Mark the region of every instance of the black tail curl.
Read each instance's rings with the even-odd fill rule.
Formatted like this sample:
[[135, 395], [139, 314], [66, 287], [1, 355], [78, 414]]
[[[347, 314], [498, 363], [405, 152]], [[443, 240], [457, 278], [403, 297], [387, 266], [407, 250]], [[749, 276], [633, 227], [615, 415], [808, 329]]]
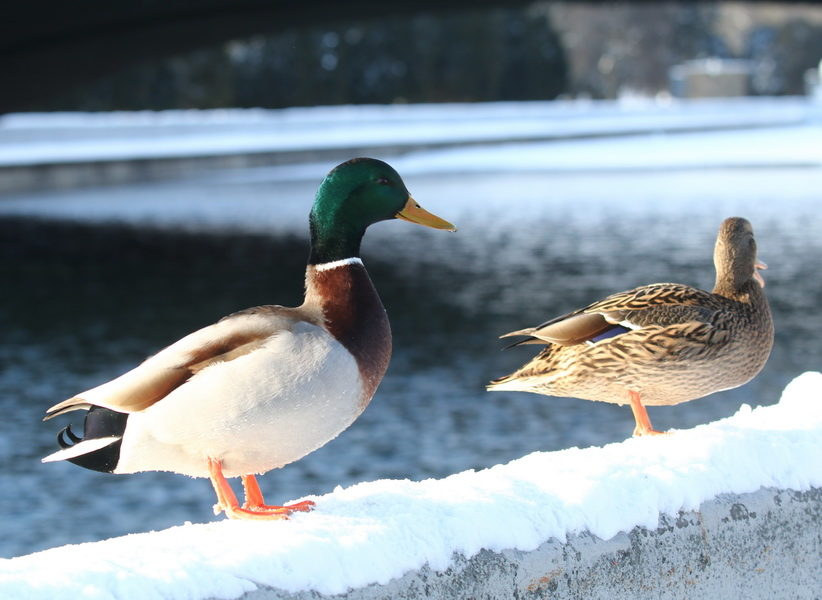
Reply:
[[[58, 433], [57, 438], [58, 443], [63, 449], [70, 447], [79, 442], [84, 438], [78, 437], [71, 429], [71, 425], [68, 425]], [[70, 441], [66, 441], [64, 437], [68, 437]]]

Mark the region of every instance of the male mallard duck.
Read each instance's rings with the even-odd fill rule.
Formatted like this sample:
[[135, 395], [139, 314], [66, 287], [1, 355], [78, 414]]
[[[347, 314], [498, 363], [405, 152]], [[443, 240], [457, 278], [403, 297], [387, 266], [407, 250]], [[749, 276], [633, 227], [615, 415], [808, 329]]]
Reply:
[[679, 284], [667, 283], [652, 284], [616, 294], [535, 327], [512, 332], [501, 337], [522, 335], [528, 338], [515, 344], [547, 344], [542, 352], [516, 372], [491, 382], [487, 389], [524, 391], [630, 405], [636, 422], [634, 435], [654, 434], [645, 406], [672, 405], [745, 384], [761, 370], [769, 356], [773, 341], [773, 326], [768, 303], [763, 290], [764, 281], [757, 270], [767, 267], [756, 259], [756, 245], [750, 223], [742, 218], [728, 218], [720, 226], [714, 253], [716, 283], [712, 293]]
[[[307, 268], [305, 302], [296, 309], [270, 305], [243, 310], [187, 336], [117, 378], [49, 408], [46, 419], [74, 410], [87, 410], [82, 439], [67, 427], [57, 436], [62, 449], [42, 461], [66, 460], [87, 468], [116, 474], [153, 470], [171, 471], [195, 477], [210, 477], [219, 501], [214, 508], [232, 518], [277, 519], [297, 510], [310, 510], [311, 501], [287, 506], [266, 506], [254, 475], [291, 463], [329, 442], [350, 425], [368, 405], [388, 366], [392, 347], [387, 314], [359, 256], [361, 240], [368, 225], [395, 218], [439, 229], [455, 230], [451, 224], [422, 209], [410, 195], [398, 173], [384, 162], [364, 158], [347, 161], [331, 171], [321, 183], [310, 215], [311, 247]], [[225, 477], [241, 476], [247, 501], [241, 507]]]

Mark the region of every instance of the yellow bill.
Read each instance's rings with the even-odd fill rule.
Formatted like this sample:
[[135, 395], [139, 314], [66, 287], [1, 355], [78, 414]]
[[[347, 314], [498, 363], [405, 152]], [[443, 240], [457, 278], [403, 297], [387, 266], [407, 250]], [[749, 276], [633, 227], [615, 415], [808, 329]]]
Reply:
[[452, 231], [456, 231], [456, 227], [450, 223], [431, 213], [420, 207], [410, 195], [404, 208], [395, 215], [396, 218], [417, 224], [437, 229]]

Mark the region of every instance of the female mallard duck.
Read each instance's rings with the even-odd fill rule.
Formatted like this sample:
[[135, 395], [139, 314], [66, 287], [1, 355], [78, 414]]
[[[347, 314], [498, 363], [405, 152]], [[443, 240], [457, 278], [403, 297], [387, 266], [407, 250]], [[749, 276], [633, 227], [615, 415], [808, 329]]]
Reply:
[[763, 290], [764, 281], [757, 270], [766, 268], [756, 257], [756, 245], [750, 223], [743, 218], [728, 218], [720, 226], [714, 253], [716, 283], [712, 293], [679, 284], [665, 283], [654, 284], [619, 293], [538, 326], [509, 333], [501, 337], [522, 335], [530, 337], [516, 344], [547, 344], [541, 353], [516, 372], [491, 382], [487, 389], [524, 391], [630, 405], [636, 422], [634, 435], [655, 434], [644, 406], [673, 405], [744, 384], [760, 371], [768, 358], [773, 342], [773, 327], [769, 307]]
[[[115, 473], [162, 470], [211, 479], [219, 501], [214, 508], [232, 518], [279, 519], [296, 510], [309, 510], [313, 503], [305, 502], [287, 506], [266, 506], [254, 475], [291, 463], [327, 443], [349, 426], [368, 405], [388, 366], [391, 350], [391, 332], [385, 310], [358, 255], [365, 228], [376, 222], [396, 218], [439, 229], [454, 230], [454, 226], [416, 205], [399, 175], [389, 165], [374, 159], [353, 159], [334, 168], [321, 183], [310, 215], [311, 249], [307, 267], [305, 300], [301, 307], [262, 306], [238, 312], [185, 337], [119, 377], [58, 404], [47, 410], [46, 419], [74, 410], [87, 409], [82, 439], [66, 427], [57, 437], [63, 449], [43, 459], [45, 463], [65, 459], [89, 469]], [[241, 507], [225, 477], [241, 476], [247, 500]]]

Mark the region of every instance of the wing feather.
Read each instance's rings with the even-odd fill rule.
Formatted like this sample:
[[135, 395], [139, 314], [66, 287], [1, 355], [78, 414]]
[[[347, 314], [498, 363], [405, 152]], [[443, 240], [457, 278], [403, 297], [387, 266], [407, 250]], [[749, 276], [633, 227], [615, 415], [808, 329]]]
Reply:
[[686, 323], [710, 323], [723, 301], [713, 294], [685, 285], [669, 283], [661, 283], [644, 286], [609, 296], [585, 307], [547, 321], [535, 327], [523, 329], [506, 334], [500, 337], [527, 336], [526, 339], [512, 345], [540, 343], [549, 343], [565, 346], [580, 344], [592, 339], [617, 325], [633, 330], [654, 326], [664, 327]]
[[142, 411], [159, 401], [190, 379], [195, 374], [214, 363], [233, 360], [258, 348], [269, 338], [283, 331], [290, 330], [302, 317], [299, 310], [275, 306], [264, 306], [236, 313], [185, 337], [151, 357], [132, 370], [112, 380], [53, 406], [47, 411], [45, 420], [66, 412], [96, 406], [100, 406], [120, 412], [129, 413]]

